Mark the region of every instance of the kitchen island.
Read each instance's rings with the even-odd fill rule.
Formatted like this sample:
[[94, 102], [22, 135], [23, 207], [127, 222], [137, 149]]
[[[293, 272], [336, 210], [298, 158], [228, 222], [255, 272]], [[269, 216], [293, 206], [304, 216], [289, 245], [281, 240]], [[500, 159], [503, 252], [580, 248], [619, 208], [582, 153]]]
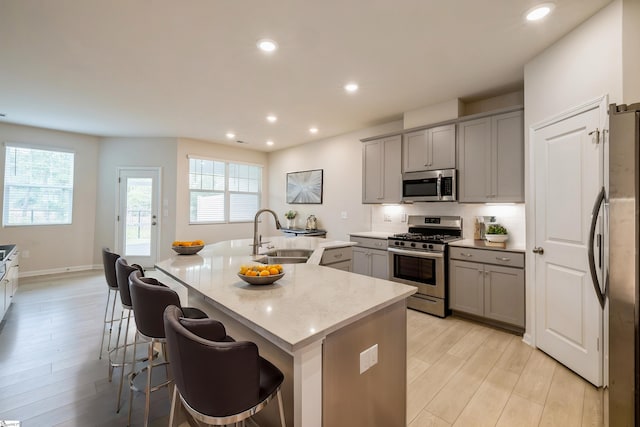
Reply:
[[[325, 250], [349, 246], [351, 242], [330, 241], [311, 237], [270, 237], [270, 245], [278, 249], [314, 249], [306, 264], [283, 264], [285, 276], [270, 286], [251, 286], [236, 276], [242, 264], [252, 264], [260, 256], [251, 256], [251, 239], [227, 241], [208, 245], [197, 255], [187, 256], [178, 255], [158, 263], [157, 268], [186, 286], [189, 292], [189, 305], [203, 309], [212, 317], [222, 321], [236, 340], [251, 340], [258, 344], [261, 355], [271, 361], [283, 371], [285, 378], [282, 389], [287, 426], [381, 426], [406, 425], [406, 298], [415, 292], [415, 288], [390, 281], [363, 276], [319, 265]], [[261, 426], [277, 425], [277, 405], [268, 405], [264, 411], [256, 416]]]

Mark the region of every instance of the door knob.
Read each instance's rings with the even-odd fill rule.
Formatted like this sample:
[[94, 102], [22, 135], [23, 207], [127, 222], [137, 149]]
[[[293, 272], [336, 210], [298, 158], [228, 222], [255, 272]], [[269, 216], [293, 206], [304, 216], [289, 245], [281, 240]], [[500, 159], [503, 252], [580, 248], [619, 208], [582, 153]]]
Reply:
[[534, 247], [532, 251], [534, 253], [542, 255], [544, 253], [544, 249], [541, 247]]
[[154, 221], [150, 224], [154, 226], [157, 225], [157, 222]]

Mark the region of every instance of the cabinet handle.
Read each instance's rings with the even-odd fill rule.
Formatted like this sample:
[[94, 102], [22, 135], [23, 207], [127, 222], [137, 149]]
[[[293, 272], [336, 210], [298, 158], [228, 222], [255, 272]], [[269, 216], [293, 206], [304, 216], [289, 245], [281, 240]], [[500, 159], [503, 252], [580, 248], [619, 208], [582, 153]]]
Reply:
[[483, 273], [487, 276], [490, 274], [488, 273], [490, 272], [486, 271]]
[[334, 258], [340, 258], [344, 255], [341, 253], [337, 253], [339, 254], [334, 254]]
[[460, 253], [461, 256], [470, 257], [471, 257], [474, 255], [465, 253]]
[[503, 261], [506, 262], [511, 261], [511, 259], [506, 257], [497, 257], [495, 258], [499, 261]]

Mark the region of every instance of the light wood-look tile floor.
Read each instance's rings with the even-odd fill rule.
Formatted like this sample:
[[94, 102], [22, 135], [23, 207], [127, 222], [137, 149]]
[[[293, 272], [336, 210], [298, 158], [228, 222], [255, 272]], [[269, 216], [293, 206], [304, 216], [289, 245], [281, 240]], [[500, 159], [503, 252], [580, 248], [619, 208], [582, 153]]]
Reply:
[[[442, 319], [408, 310], [408, 390], [407, 407], [409, 427], [444, 426], [601, 426], [601, 395], [598, 390], [543, 353], [527, 346], [516, 336], [453, 317]], [[86, 272], [21, 280], [19, 290], [0, 328], [0, 420], [22, 420], [22, 426], [124, 426], [127, 422], [127, 390], [124, 391], [123, 408], [118, 415], [114, 410], [120, 371], [115, 370], [113, 382], [108, 382], [108, 358], [98, 359], [99, 338], [107, 291], [102, 272]], [[152, 394], [150, 426], [167, 426], [170, 401], [168, 393], [162, 390]], [[136, 393], [134, 400], [133, 425], [143, 425], [144, 395]], [[186, 302], [186, 291], [178, 288], [182, 300]], [[183, 416], [181, 427], [189, 426]]]
[[408, 385], [407, 408], [409, 427], [446, 426], [497, 426], [501, 427], [550, 426], [568, 427], [575, 426], [602, 426], [602, 392], [544, 353], [523, 343], [521, 337], [454, 317], [442, 319], [408, 310]]

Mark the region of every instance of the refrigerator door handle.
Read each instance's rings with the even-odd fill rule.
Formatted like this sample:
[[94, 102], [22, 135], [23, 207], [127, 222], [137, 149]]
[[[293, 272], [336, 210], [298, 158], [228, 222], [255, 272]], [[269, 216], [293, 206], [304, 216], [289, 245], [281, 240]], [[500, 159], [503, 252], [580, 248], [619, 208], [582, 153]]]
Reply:
[[602, 291], [597, 275], [594, 252], [594, 247], [595, 233], [599, 210], [606, 197], [605, 188], [602, 187], [597, 197], [593, 208], [588, 244], [588, 259], [590, 271], [595, 292], [599, 302], [600, 306], [604, 309], [606, 297], [606, 286], [604, 291]]

